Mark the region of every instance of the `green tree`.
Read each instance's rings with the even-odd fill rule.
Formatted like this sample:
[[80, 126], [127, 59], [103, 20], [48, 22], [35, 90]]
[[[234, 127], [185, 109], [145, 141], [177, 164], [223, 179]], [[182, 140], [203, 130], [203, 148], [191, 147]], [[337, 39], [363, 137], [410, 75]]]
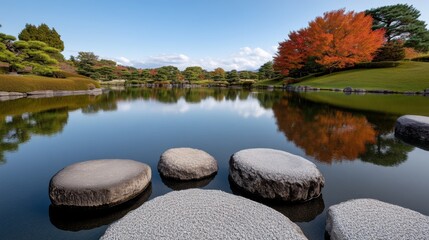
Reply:
[[224, 69], [221, 68], [217, 68], [212, 71], [214, 72], [211, 72], [212, 78], [215, 81], [221, 81], [225, 80], [225, 73]]
[[52, 57], [53, 54], [59, 53], [58, 49], [48, 46], [46, 43], [38, 41], [16, 41], [14, 44], [17, 54], [17, 55], [21, 60], [22, 65], [32, 67], [32, 72], [36, 74], [47, 76], [54, 76], [54, 72], [59, 70], [57, 66], [58, 62], [55, 58]]
[[227, 77], [227, 81], [232, 83], [233, 82], [238, 82], [240, 80], [237, 70], [232, 70], [228, 72]]
[[48, 46], [53, 47], [59, 50], [60, 52], [64, 50], [64, 43], [61, 39], [61, 37], [54, 28], [50, 29], [47, 24], [42, 24], [36, 27], [35, 25], [30, 24], [26, 24], [25, 28], [22, 30], [18, 36], [19, 40], [28, 41], [40, 41], [46, 43]]
[[203, 74], [203, 70], [201, 67], [197, 66], [191, 66], [186, 68], [183, 73], [185, 79], [189, 81], [194, 81], [201, 80], [202, 77], [204, 77]]
[[9, 72], [15, 72], [18, 70], [25, 68], [25, 67], [22, 63], [22, 59], [18, 57], [15, 53], [15, 49], [14, 42], [17, 39], [13, 36], [4, 34], [5, 33], [0, 33], [0, 60], [1, 62], [5, 62], [9, 64]]
[[77, 66], [77, 72], [85, 76], [89, 76], [94, 75], [95, 71], [94, 65], [98, 62], [98, 56], [96, 55], [92, 52], [79, 52], [77, 58], [76, 56]]
[[114, 74], [113, 73], [114, 68], [109, 66], [103, 66], [99, 68], [96, 71], [99, 73], [101, 81], [102, 80], [112, 80], [114, 78]]
[[397, 61], [401, 60], [405, 58], [405, 50], [401, 41], [390, 41], [392, 42], [388, 42], [382, 46], [382, 47], [377, 50], [376, 55], [373, 60], [373, 62], [388, 61]]
[[385, 36], [388, 42], [395, 40], [405, 40], [405, 47], [411, 47], [419, 51], [424, 52], [429, 51], [429, 32], [426, 28], [426, 25], [424, 21], [418, 19], [420, 16], [420, 11], [415, 8], [411, 5], [405, 4], [398, 4], [371, 9], [366, 11], [366, 14], [373, 16], [373, 29], [386, 29]]
[[273, 63], [274, 62], [271, 61], [267, 62], [260, 67], [258, 71], [258, 76], [259, 80], [266, 79], [270, 79], [274, 78], [274, 74], [275, 72], [273, 67]]
[[141, 73], [140, 75], [141, 79], [146, 81], [151, 79], [151, 77], [150, 70], [148, 69], [144, 69], [140, 71], [142, 72]]
[[178, 68], [173, 66], [164, 66], [157, 69], [157, 73], [155, 76], [155, 80], [158, 81], [167, 81], [165, 80], [173, 81], [177, 81], [180, 74], [180, 72]]

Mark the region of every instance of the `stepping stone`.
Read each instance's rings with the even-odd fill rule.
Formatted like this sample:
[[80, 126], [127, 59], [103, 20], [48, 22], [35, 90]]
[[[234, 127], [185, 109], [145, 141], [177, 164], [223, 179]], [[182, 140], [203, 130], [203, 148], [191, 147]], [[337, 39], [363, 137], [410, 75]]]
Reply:
[[429, 148], [429, 117], [414, 115], [405, 115], [398, 118], [396, 122], [395, 129], [395, 135], [406, 142], [408, 142], [419, 147], [422, 146], [422, 148]]
[[51, 179], [49, 189], [49, 194], [52, 204], [60, 206], [93, 207], [98, 207], [113, 206], [127, 201], [140, 194], [148, 185], [151, 179], [151, 170], [149, 166], [143, 163], [131, 160], [111, 159], [106, 160], [93, 160], [73, 164], [61, 170]]
[[166, 151], [161, 155], [160, 160], [158, 164], [158, 170], [163, 177], [176, 179], [183, 180], [192, 180], [204, 178], [212, 175], [217, 172], [218, 168], [216, 160], [212, 156], [205, 152], [201, 150], [189, 148], [173, 148]]
[[259, 202], [276, 210], [284, 215], [294, 222], [309, 222], [313, 220], [325, 210], [325, 206], [322, 194], [318, 197], [304, 202], [294, 202], [274, 201], [265, 199], [261, 199], [260, 197], [253, 195], [239, 187], [234, 183], [232, 181], [230, 177], [227, 179], [229, 180], [230, 188], [233, 194], [241, 196]]
[[129, 213], [123, 218], [109, 226], [101, 240], [114, 239], [299, 239], [307, 239], [298, 226], [280, 213], [266, 206], [244, 198], [216, 190], [189, 189], [191, 190], [174, 191], [147, 202], [136, 210]]
[[121, 204], [108, 208], [83, 208], [55, 206], [51, 204], [49, 207], [49, 218], [51, 223], [57, 228], [61, 230], [77, 232], [77, 231], [94, 229], [106, 225], [108, 225], [122, 218], [129, 212], [139, 207], [148, 200], [152, 192], [151, 184], [146, 188], [142, 193], [130, 200]]
[[321, 190], [324, 185], [324, 178], [321, 173], [313, 163], [303, 158], [283, 151], [263, 148], [256, 148], [254, 149], [248, 149], [240, 151], [231, 156], [229, 173], [232, 180], [237, 186], [250, 193], [263, 198], [270, 199], [275, 199], [285, 201], [307, 201], [317, 197], [321, 194]]
[[328, 209], [328, 214], [326, 226], [326, 230], [330, 235], [330, 240], [340, 240], [345, 239], [349, 240], [372, 239], [429, 239], [429, 217], [421, 214], [415, 211], [398, 206], [371, 199], [358, 199], [348, 201], [332, 206]]

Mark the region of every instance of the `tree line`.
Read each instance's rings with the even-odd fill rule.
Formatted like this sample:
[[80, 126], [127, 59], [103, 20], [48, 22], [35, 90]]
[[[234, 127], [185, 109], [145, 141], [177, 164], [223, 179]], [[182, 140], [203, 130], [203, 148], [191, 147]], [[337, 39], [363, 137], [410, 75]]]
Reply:
[[163, 82], [167, 81], [172, 82], [182, 82], [187, 81], [191, 83], [193, 82], [205, 80], [222, 81], [226, 81], [229, 83], [237, 83], [241, 80], [253, 80], [270, 79], [278, 76], [273, 67], [273, 62], [269, 61], [261, 66], [258, 71], [239, 71], [235, 70], [227, 71], [219, 67], [211, 71], [206, 70], [199, 66], [191, 66], [181, 71], [176, 66], [163, 66], [158, 68], [140, 69], [134, 67], [117, 65], [115, 61], [100, 58], [92, 52], [79, 52], [77, 56], [71, 56], [70, 61], [76, 68], [79, 74], [90, 77], [94, 79], [105, 81], [116, 79]]

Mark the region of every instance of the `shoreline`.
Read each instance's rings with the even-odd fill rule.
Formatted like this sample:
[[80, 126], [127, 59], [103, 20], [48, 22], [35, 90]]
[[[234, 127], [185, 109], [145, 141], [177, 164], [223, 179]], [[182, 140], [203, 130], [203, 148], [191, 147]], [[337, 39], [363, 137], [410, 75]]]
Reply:
[[220, 88], [229, 89], [227, 88], [236, 89], [262, 89], [270, 91], [277, 90], [292, 92], [321, 92], [319, 91], [330, 92], [343, 93], [346, 95], [355, 94], [359, 95], [372, 94], [381, 94], [385, 95], [394, 94], [414, 96], [416, 95], [425, 96], [429, 96], [429, 88], [419, 91], [398, 91], [383, 89], [372, 89], [368, 90], [364, 89], [347, 87], [343, 89], [339, 88], [321, 88], [308, 86], [278, 85], [262, 85], [246, 87], [235, 85], [228, 86], [210, 85], [188, 84], [132, 84], [130, 85], [111, 85], [106, 88], [97, 88], [90, 90], [40, 90], [22, 93], [20, 92], [12, 92], [0, 91], [0, 101], [16, 100], [22, 98], [45, 98], [62, 96], [83, 95], [89, 95], [96, 96], [101, 94], [106, 91], [113, 90], [124, 90], [129, 87], [148, 88], [164, 88], [168, 89], [175, 88]]
[[92, 95], [96, 96], [102, 94], [104, 89], [100, 88], [94, 88], [96, 89], [88, 90], [72, 90], [74, 91], [66, 90], [41, 90], [22, 93], [20, 92], [10, 92], [0, 91], [0, 101], [5, 101], [18, 99], [23, 98], [41, 98], [54, 97], [61, 96], [82, 95]]

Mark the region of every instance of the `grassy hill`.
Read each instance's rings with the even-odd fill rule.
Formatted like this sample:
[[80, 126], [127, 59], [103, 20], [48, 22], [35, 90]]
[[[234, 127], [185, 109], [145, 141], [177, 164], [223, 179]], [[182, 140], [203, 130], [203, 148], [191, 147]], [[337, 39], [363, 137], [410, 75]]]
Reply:
[[299, 95], [308, 100], [319, 103], [323, 103], [343, 108], [350, 109], [369, 111], [387, 113], [397, 115], [413, 114], [418, 115], [429, 116], [429, 108], [428, 106], [429, 98], [422, 96], [409, 96], [402, 94], [372, 94], [360, 95], [356, 94], [346, 95], [341, 92], [322, 91], [318, 92], [304, 92]]
[[89, 78], [75, 74], [66, 74], [67, 78], [55, 78], [45, 77], [33, 75], [22, 75], [17, 76], [4, 74], [0, 74], [0, 91], [15, 92], [27, 92], [41, 90], [67, 90], [71, 91], [76, 90], [87, 90], [94, 86], [99, 87], [98, 82], [94, 81]]
[[403, 62], [398, 67], [390, 68], [364, 69], [358, 69], [340, 72], [335, 73], [318, 77], [313, 77], [300, 82], [294, 85], [317, 87], [320, 88], [338, 88], [342, 89], [348, 87], [371, 90], [381, 89], [397, 91], [420, 91], [429, 87], [429, 63], [425, 62]]

